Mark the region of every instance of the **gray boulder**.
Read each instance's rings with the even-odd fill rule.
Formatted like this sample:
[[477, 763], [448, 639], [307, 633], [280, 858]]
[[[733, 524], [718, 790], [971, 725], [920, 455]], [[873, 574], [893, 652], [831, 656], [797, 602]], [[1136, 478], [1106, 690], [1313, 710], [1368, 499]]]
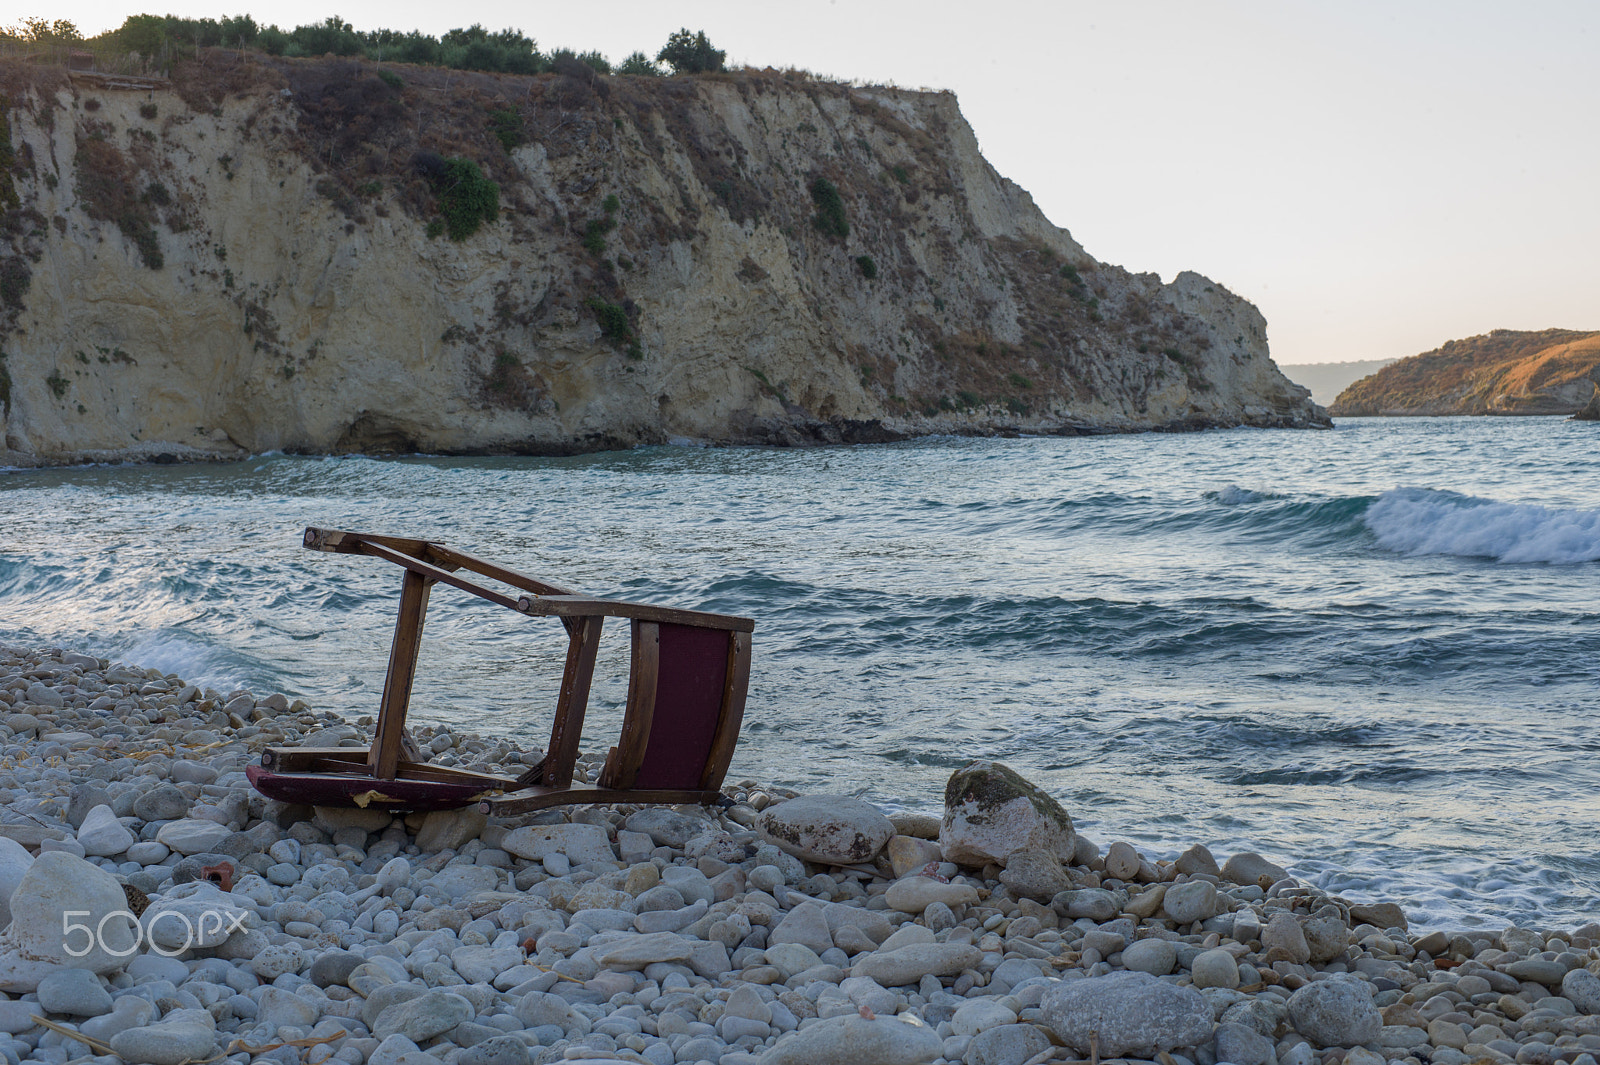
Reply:
[[[1149, 1058], [1160, 1052], [1196, 1046], [1212, 1038], [1213, 1011], [1201, 994], [1190, 987], [1181, 987], [1141, 972], [1114, 972], [1106, 975], [1058, 983], [1045, 992], [1039, 1005], [1044, 1019], [1063, 1043], [1085, 1057], [1095, 1048], [1102, 1058], [1129, 1056]], [[1099, 1039], [1097, 1048], [1090, 1047], [1093, 1038]]]
[[1351, 1047], [1372, 1042], [1379, 1037], [1383, 1024], [1382, 1016], [1373, 1002], [1369, 985], [1357, 980], [1337, 978], [1308, 984], [1293, 993], [1286, 1003], [1290, 1024], [1316, 1047]]

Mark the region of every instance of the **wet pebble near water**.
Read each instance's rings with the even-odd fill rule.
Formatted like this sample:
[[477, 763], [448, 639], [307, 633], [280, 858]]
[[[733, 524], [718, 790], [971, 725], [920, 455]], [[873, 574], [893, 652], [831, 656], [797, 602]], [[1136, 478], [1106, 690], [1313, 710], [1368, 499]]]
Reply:
[[[77, 654], [0, 647], [0, 920], [0, 1053], [9, 1062], [135, 1061], [169, 1065], [208, 1060], [403, 1065], [524, 1065], [562, 1061], [740, 1065], [1018, 1065], [1119, 1058], [1175, 1065], [1556, 1065], [1593, 1065], [1600, 1050], [1600, 927], [1413, 934], [1394, 904], [1327, 897], [1260, 854], [1235, 854], [1221, 865], [1199, 844], [1172, 861], [1154, 860], [1123, 840], [1103, 850], [1074, 832], [1068, 812], [1006, 767], [974, 762], [952, 778], [945, 818], [883, 813], [860, 801], [737, 784], [731, 808], [570, 807], [507, 820], [468, 810], [394, 816], [376, 809], [287, 808], [250, 790], [243, 771], [268, 744], [365, 745], [371, 730], [277, 696], [203, 691], [174, 677]], [[513, 774], [538, 757], [504, 741], [419, 728], [416, 739], [439, 761]], [[603, 758], [584, 755], [579, 772], [593, 776]]]

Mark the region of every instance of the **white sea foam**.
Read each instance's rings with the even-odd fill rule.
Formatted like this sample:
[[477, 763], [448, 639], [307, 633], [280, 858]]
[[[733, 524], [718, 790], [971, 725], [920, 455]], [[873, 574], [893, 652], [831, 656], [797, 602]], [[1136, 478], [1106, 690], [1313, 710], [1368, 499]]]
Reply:
[[1206, 493], [1213, 496], [1219, 504], [1229, 506], [1234, 506], [1257, 502], [1270, 496], [1231, 484], [1213, 493]]
[[1531, 504], [1506, 503], [1448, 492], [1418, 489], [1397, 489], [1383, 493], [1366, 511], [1363, 520], [1385, 550], [1416, 555], [1430, 554], [1490, 558], [1507, 563], [1572, 564], [1600, 560], [1600, 510], [1561, 509]]
[[227, 690], [240, 686], [240, 681], [226, 651], [197, 639], [170, 632], [162, 632], [143, 636], [135, 640], [124, 650], [118, 648], [114, 658], [146, 668], [155, 668], [167, 673], [175, 673], [192, 682]]

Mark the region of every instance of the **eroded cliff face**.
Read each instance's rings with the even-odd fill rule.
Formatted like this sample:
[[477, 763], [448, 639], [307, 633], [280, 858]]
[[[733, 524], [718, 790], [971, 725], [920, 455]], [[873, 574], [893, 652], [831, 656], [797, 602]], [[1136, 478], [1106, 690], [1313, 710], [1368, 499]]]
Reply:
[[[9, 390], [0, 390], [3, 463], [67, 462], [120, 457], [231, 455], [269, 450], [554, 453], [683, 440], [729, 443], [871, 441], [928, 433], [1078, 432], [1209, 427], [1327, 425], [1326, 416], [1270, 362], [1262, 315], [1219, 285], [1187, 272], [1170, 284], [1098, 263], [984, 161], [952, 95], [834, 85], [777, 73], [674, 79], [497, 76], [339, 61], [290, 61], [213, 52], [159, 85], [12, 68], [4, 73], [15, 198], [0, 237], [0, 343]], [[499, 217], [459, 243], [439, 234], [440, 158], [471, 158], [499, 185]], [[848, 230], [824, 231], [829, 199], [818, 179], [837, 190]]]

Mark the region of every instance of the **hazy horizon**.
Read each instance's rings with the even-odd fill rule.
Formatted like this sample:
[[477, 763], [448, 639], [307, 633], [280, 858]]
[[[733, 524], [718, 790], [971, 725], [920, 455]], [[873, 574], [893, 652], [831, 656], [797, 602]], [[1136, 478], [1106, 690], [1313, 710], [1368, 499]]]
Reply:
[[[1031, 193], [1052, 222], [1068, 230], [1096, 259], [1167, 278], [1194, 269], [1257, 304], [1267, 318], [1273, 358], [1282, 365], [1404, 357], [1493, 329], [1598, 328], [1591, 248], [1600, 242], [1600, 201], [1591, 190], [1600, 170], [1600, 96], [1587, 81], [1600, 35], [1600, 6], [1568, 0], [1509, 7], [1484, 3], [1383, 3], [1361, 0], [1334, 6], [1247, 0], [1198, 5], [1162, 0], [1111, 6], [1072, 2], [1043, 7], [1004, 1], [981, 12], [951, 3], [880, 2], [846, 7], [814, 0], [773, 7], [704, 0], [663, 5], [621, 0], [601, 19], [577, 7], [539, 11], [491, 0], [460, 16], [450, 10], [358, 1], [339, 4], [338, 14], [360, 28], [419, 29], [436, 35], [469, 22], [521, 29], [547, 49], [598, 50], [617, 62], [636, 49], [652, 53], [680, 26], [704, 30], [734, 65], [796, 67], [848, 80], [954, 90], [993, 167]], [[284, 28], [323, 20], [331, 13], [320, 0], [287, 0], [267, 8], [189, 0], [143, 8], [97, 0], [67, 0], [24, 15], [70, 19], [89, 36], [142, 12], [216, 18], [244, 13]]]

